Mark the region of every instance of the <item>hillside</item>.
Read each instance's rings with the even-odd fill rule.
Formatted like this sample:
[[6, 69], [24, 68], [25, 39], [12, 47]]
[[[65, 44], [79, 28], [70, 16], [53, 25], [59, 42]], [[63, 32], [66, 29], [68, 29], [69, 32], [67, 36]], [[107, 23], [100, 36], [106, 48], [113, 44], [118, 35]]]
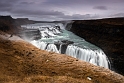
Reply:
[[123, 83], [124, 81], [124, 77], [118, 74], [113, 72], [108, 69], [105, 69], [101, 67], [95, 66], [89, 63], [82, 61], [76, 59], [66, 55], [58, 54], [51, 52], [44, 51], [39, 49], [35, 47], [29, 43], [25, 42], [25, 41], [18, 38], [18, 39], [19, 40], [14, 40], [14, 38], [7, 38], [10, 37], [6, 35], [5, 37], [0, 37], [0, 60], [1, 71], [0, 72], [0, 83], [52, 83], [50, 82], [55, 83]]

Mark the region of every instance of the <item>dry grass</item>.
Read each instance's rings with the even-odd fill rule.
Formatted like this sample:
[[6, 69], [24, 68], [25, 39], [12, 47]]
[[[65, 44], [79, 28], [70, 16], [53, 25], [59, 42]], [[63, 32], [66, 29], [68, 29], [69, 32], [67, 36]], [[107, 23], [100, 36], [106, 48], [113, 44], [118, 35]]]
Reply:
[[[66, 55], [57, 54], [52, 52], [48, 52], [38, 49], [29, 43], [22, 41], [16, 41], [4, 40], [0, 38], [0, 65], [1, 69], [0, 70], [0, 83], [123, 83], [124, 81], [124, 77], [109, 70], [99, 67], [93, 65], [86, 62], [80, 61], [76, 59]], [[91, 80], [86, 79], [89, 77]]]
[[92, 83], [92, 82], [86, 79], [87, 80], [83, 79], [80, 79], [74, 78], [67, 76], [48, 76], [36, 75], [30, 76], [23, 78], [24, 79], [14, 76], [0, 75], [0, 83]]

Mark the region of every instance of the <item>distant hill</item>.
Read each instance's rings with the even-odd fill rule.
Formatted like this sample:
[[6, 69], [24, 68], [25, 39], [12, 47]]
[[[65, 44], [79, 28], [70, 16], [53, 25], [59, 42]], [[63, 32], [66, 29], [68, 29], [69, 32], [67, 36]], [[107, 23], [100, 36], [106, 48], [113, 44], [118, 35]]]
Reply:
[[16, 18], [18, 19], [13, 19], [15, 20], [15, 24], [18, 25], [23, 25], [28, 24], [32, 24], [36, 23], [36, 21], [30, 20], [27, 18]]

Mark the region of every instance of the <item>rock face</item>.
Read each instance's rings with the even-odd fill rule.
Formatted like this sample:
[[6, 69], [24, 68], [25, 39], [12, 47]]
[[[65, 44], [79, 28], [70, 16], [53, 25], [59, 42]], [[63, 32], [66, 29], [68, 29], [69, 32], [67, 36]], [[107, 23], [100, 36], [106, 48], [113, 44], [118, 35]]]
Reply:
[[109, 19], [93, 20], [77, 21], [76, 21], [72, 24], [72, 28], [69, 30], [75, 33], [77, 35], [85, 39], [85, 40], [94, 44], [102, 49], [103, 49], [103, 50], [110, 60], [112, 64], [111, 67], [112, 65], [112, 70], [114, 70], [119, 73], [124, 75], [124, 43], [123, 45], [124, 39], [124, 18], [113, 18]]
[[16, 25], [15, 27], [15, 22], [13, 18], [10, 16], [0, 16], [0, 30], [6, 32], [11, 33], [9, 34], [13, 33], [17, 34], [15, 33], [19, 31], [17, 27]]
[[0, 83], [123, 83], [124, 81], [124, 77], [116, 73], [102, 67], [99, 67], [86, 62], [82, 61], [79, 60], [66, 55], [59, 54], [51, 52], [44, 51], [37, 48], [29, 43], [26, 42], [22, 40], [11, 40], [11, 38], [8, 39], [10, 40], [5, 40], [8, 38], [2, 39], [4, 38], [0, 38], [0, 65], [1, 69], [0, 72]]

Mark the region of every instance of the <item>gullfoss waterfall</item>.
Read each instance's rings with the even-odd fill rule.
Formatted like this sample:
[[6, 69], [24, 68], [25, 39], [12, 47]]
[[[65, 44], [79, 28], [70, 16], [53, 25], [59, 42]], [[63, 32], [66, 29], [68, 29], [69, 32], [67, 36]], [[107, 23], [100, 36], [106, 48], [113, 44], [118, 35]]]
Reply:
[[82, 60], [86, 61], [95, 65], [100, 66], [107, 68], [110, 68], [110, 63], [107, 57], [103, 51], [98, 47], [84, 40], [84, 39], [77, 36], [71, 32], [66, 30], [65, 29], [65, 25], [64, 25], [61, 23], [39, 23], [37, 24], [24, 25], [21, 27], [27, 27], [25, 28], [29, 30], [29, 31], [33, 29], [35, 30], [39, 30], [41, 38], [37, 40], [34, 40], [30, 41], [32, 44], [39, 48], [43, 50], [51, 51], [54, 52], [68, 55], [76, 58]]

